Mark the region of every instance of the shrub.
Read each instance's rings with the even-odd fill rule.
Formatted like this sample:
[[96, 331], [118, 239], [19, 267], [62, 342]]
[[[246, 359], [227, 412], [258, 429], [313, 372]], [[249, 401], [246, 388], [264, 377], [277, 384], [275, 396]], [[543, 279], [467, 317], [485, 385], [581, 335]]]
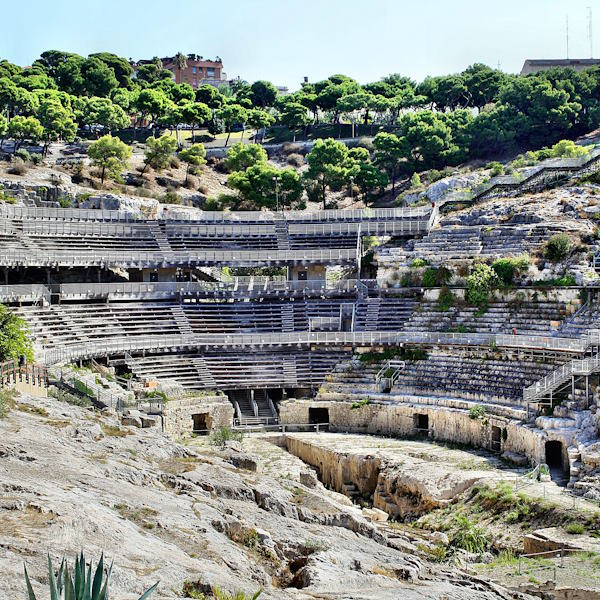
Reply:
[[299, 168], [305, 164], [305, 160], [303, 155], [295, 153], [293, 153], [288, 156], [286, 161], [288, 165], [298, 168]]
[[33, 351], [31, 342], [28, 336], [28, 328], [26, 322], [15, 313], [11, 311], [4, 305], [0, 304], [0, 361], [13, 359], [16, 360], [23, 354], [29, 361], [33, 360]]
[[465, 550], [470, 553], [479, 554], [485, 552], [490, 545], [490, 540], [484, 529], [476, 526], [466, 517], [462, 515], [457, 515], [454, 520], [458, 530], [452, 540], [451, 545], [456, 548]]
[[227, 441], [235, 441], [242, 442], [243, 438], [243, 432], [235, 431], [225, 426], [223, 426], [217, 430], [212, 433], [210, 437], [210, 442], [213, 446], [220, 447], [225, 447]]
[[422, 283], [423, 287], [438, 287], [446, 285], [450, 281], [452, 274], [450, 270], [445, 267], [441, 266], [437, 268], [431, 267], [426, 270], [424, 274]]
[[553, 262], [557, 262], [566, 258], [570, 253], [572, 246], [572, 242], [568, 235], [563, 233], [564, 234], [557, 234], [551, 237], [546, 244], [544, 250], [544, 255]]
[[229, 148], [225, 160], [225, 164], [228, 170], [233, 172], [238, 171], [244, 171], [250, 167], [259, 164], [266, 164], [268, 156], [266, 151], [259, 144], [251, 144], [245, 145], [241, 143], [236, 143]]
[[486, 169], [492, 170], [491, 171], [491, 176], [494, 177], [501, 175], [504, 173], [504, 168], [502, 164], [496, 161], [492, 162], [491, 162], [486, 165]]
[[7, 390], [0, 390], [0, 419], [6, 417], [10, 411], [14, 404], [14, 400], [15, 392], [12, 390], [5, 389]]
[[453, 306], [455, 299], [454, 295], [448, 287], [444, 286], [441, 290], [437, 302], [437, 306], [439, 310], [445, 312], [449, 310], [451, 306]]
[[8, 173], [11, 174], [21, 176], [25, 175], [28, 171], [27, 167], [23, 161], [19, 159], [8, 169]]
[[422, 184], [419, 174], [415, 172], [411, 177], [410, 182], [411, 188], [414, 189], [419, 188], [423, 185]]
[[[75, 565], [72, 574], [69, 572], [67, 560], [63, 558], [57, 576], [55, 574], [51, 559], [48, 554], [48, 573], [50, 597], [54, 600], [58, 600], [62, 598], [70, 600], [105, 600], [108, 596], [108, 588], [112, 570], [112, 563], [105, 577], [104, 570], [104, 560], [102, 554], [92, 578], [92, 563], [86, 569], [86, 562], [82, 551], [79, 557], [75, 559]], [[24, 573], [28, 596], [28, 600], [36, 600], [27, 571], [25, 566]], [[138, 600], [146, 600], [156, 590], [158, 582], [141, 595]]]
[[492, 264], [492, 268], [503, 284], [508, 285], [512, 284], [516, 273], [526, 270], [529, 266], [530, 262], [529, 256], [525, 255], [515, 258], [502, 258], [497, 260]]
[[424, 267], [428, 265], [428, 261], [422, 258], [417, 258], [412, 261], [411, 266], [414, 268], [419, 268]]
[[499, 282], [497, 274], [490, 266], [483, 263], [477, 263], [472, 272], [468, 277], [466, 282], [467, 286], [467, 300], [472, 304], [478, 306], [486, 304], [491, 290], [498, 286]]
[[370, 404], [371, 402], [370, 398], [366, 397], [358, 401], [352, 403], [351, 405], [351, 409], [359, 409]]
[[578, 522], [572, 522], [567, 525], [565, 529], [568, 534], [576, 535], [578, 534], [582, 534], [586, 531], [584, 525]]
[[486, 410], [484, 406], [478, 404], [478, 405], [471, 407], [469, 411], [469, 418], [473, 420], [477, 419], [482, 418], [486, 415]]
[[31, 161], [31, 154], [25, 149], [19, 149], [15, 154], [15, 156], [19, 158], [25, 162], [27, 162]]
[[173, 191], [168, 191], [158, 199], [161, 204], [182, 204], [183, 201], [180, 195]]

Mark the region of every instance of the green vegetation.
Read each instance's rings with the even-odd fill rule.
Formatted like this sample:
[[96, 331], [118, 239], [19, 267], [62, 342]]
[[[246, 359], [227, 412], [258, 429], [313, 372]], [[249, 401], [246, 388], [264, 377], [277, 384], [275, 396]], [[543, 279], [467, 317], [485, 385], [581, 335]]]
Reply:
[[568, 534], [576, 535], [579, 534], [583, 534], [585, 531], [585, 526], [581, 523], [577, 522], [573, 522], [568, 524], [565, 529]]
[[544, 248], [544, 255], [553, 262], [558, 262], [568, 257], [572, 248], [572, 242], [567, 234], [556, 234], [549, 239]]
[[158, 170], [164, 169], [169, 163], [171, 158], [177, 147], [177, 141], [173, 138], [167, 135], [164, 135], [158, 138], [150, 138], [146, 141], [147, 147], [142, 173], [144, 173], [148, 166]]
[[457, 530], [454, 536], [451, 540], [451, 547], [465, 550], [470, 553], [480, 554], [486, 551], [491, 545], [491, 540], [484, 528], [476, 525], [463, 515], [456, 515], [454, 520]]
[[358, 401], [352, 403], [351, 405], [351, 409], [359, 409], [370, 404], [371, 402], [370, 398], [366, 397]]
[[[104, 571], [104, 558], [102, 554], [92, 578], [93, 567], [91, 563], [87, 566], [83, 553], [78, 557], [76, 557], [73, 572], [69, 572], [68, 562], [63, 558], [57, 575], [56, 575], [49, 554], [48, 558], [48, 575], [50, 596], [52, 600], [107, 600], [109, 582], [112, 572], [112, 563], [105, 576]], [[27, 571], [25, 566], [24, 573], [28, 596], [28, 600], [36, 600]], [[156, 590], [158, 582], [141, 595], [138, 600], [146, 600]]]
[[193, 166], [197, 167], [206, 163], [206, 150], [202, 144], [194, 144], [190, 148], [179, 151], [179, 158], [187, 164], [186, 173], [185, 184], [188, 183], [190, 167]]
[[506, 286], [509, 286], [513, 284], [515, 275], [527, 270], [530, 264], [530, 259], [528, 255], [524, 255], [514, 258], [502, 258], [495, 261], [491, 266], [501, 282]]
[[447, 312], [454, 304], [456, 300], [453, 293], [451, 291], [447, 286], [441, 288], [438, 298], [437, 303], [438, 310], [443, 312]]
[[243, 438], [243, 433], [239, 431], [235, 431], [225, 426], [222, 426], [211, 434], [210, 439], [210, 443], [214, 446], [223, 448], [228, 441], [242, 442]]
[[488, 265], [483, 263], [477, 263], [468, 277], [466, 282], [467, 286], [467, 300], [473, 305], [481, 307], [486, 305], [488, 301], [490, 292], [499, 285], [499, 278], [494, 269]]
[[26, 322], [4, 305], [0, 304], [0, 361], [15, 360], [24, 355], [28, 361], [33, 361], [33, 351], [31, 342], [28, 336], [28, 330]]
[[3, 389], [0, 392], [0, 419], [7, 417], [11, 409], [14, 405], [15, 394], [13, 390]]
[[483, 405], [477, 404], [479, 405], [474, 406], [469, 409], [469, 418], [473, 420], [478, 419], [482, 419], [485, 417], [486, 411], [485, 407]]
[[427, 268], [423, 276], [422, 285], [428, 288], [445, 286], [449, 283], [452, 277], [451, 271], [444, 266], [436, 267], [431, 267]]
[[101, 182], [104, 182], [106, 170], [112, 179], [120, 179], [120, 171], [126, 168], [132, 153], [132, 149], [119, 139], [110, 135], [106, 135], [91, 144], [88, 150], [88, 155], [93, 165], [101, 168]]

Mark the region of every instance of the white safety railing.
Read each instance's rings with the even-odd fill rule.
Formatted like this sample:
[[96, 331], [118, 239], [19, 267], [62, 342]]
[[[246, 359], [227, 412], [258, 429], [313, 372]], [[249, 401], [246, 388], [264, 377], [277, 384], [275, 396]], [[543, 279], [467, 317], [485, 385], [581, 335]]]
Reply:
[[[75, 343], [46, 350], [44, 360], [45, 364], [56, 364], [81, 359], [148, 350], [155, 351], [182, 349], [213, 348], [253, 348], [300, 345], [327, 345], [367, 347], [381, 345], [396, 345], [407, 344], [430, 345], [497, 346], [537, 349], [546, 349], [545, 344], [551, 342], [554, 350], [559, 351], [572, 352], [577, 341], [569, 338], [559, 338], [528, 336], [498, 336], [491, 334], [473, 334], [422, 332], [339, 332], [311, 332], [212, 334], [135, 336], [131, 335], [126, 338], [114, 338], [85, 343]], [[503, 343], [498, 343], [498, 338], [504, 339]]]
[[20, 285], [6, 285], [0, 286], [0, 302], [6, 303], [27, 302], [34, 302], [42, 300], [42, 299], [49, 303], [51, 299], [51, 292], [49, 288], [41, 284], [33, 284], [29, 285], [24, 284]]

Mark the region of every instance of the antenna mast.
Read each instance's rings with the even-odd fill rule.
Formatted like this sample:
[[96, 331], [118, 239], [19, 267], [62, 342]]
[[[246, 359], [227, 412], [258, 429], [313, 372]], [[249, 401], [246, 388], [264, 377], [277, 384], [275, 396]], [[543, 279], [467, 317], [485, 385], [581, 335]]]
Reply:
[[591, 7], [587, 7], [588, 15], [588, 31], [590, 50], [590, 58], [593, 58], [593, 26], [592, 13], [592, 9]]

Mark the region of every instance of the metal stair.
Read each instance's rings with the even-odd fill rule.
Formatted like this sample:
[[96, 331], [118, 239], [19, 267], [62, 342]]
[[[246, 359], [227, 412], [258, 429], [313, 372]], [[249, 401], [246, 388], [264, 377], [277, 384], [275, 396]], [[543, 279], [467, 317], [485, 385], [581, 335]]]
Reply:
[[282, 329], [283, 332], [292, 332], [295, 330], [294, 323], [294, 309], [292, 303], [286, 303], [281, 305]]
[[212, 373], [208, 368], [204, 359], [200, 357], [194, 357], [189, 360], [194, 366], [203, 383], [210, 387], [216, 388], [217, 386], [216, 382]]
[[296, 359], [292, 357], [293, 358], [283, 358], [283, 373], [284, 385], [288, 387], [297, 387], [298, 385]]
[[148, 222], [149, 228], [159, 247], [161, 251], [170, 252], [173, 250], [169, 242], [166, 234], [164, 229], [164, 225], [157, 223], [159, 222], [150, 221]]
[[373, 331], [377, 330], [381, 300], [380, 296], [373, 298], [369, 298], [367, 302], [367, 310], [366, 314], [365, 327], [366, 331]]
[[193, 335], [194, 332], [187, 318], [180, 305], [171, 307], [171, 311], [178, 327], [182, 335]]
[[290, 250], [290, 243], [288, 227], [287, 221], [281, 213], [276, 213], [275, 216], [274, 224], [277, 241], [277, 248], [280, 250]]

